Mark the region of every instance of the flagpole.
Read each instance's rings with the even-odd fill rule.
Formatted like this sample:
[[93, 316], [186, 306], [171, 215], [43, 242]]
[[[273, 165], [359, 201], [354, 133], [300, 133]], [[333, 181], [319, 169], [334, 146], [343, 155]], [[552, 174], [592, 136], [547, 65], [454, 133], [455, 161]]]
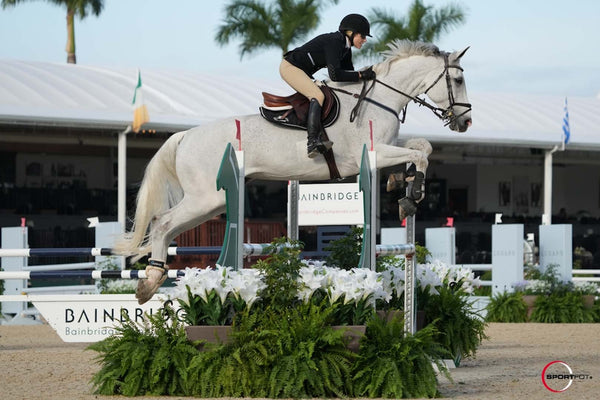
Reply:
[[565, 151], [566, 145], [570, 139], [570, 128], [567, 97], [565, 98], [564, 113], [562, 128], [561, 146], [554, 146], [553, 149], [545, 151], [544, 164], [544, 209], [542, 217], [542, 225], [552, 225], [552, 195], [553, 173], [553, 153], [559, 150], [561, 151]]
[[125, 232], [126, 224], [126, 174], [127, 168], [126, 164], [127, 152], [127, 139], [126, 135], [132, 131], [131, 124], [123, 131], [119, 133], [118, 138], [118, 202], [117, 206], [118, 210], [118, 221], [121, 227], [122, 232]]
[[553, 153], [557, 151], [560, 148], [558, 146], [554, 146], [554, 148], [545, 152], [544, 163], [544, 209], [542, 219], [542, 225], [552, 225], [552, 195], [553, 173]]

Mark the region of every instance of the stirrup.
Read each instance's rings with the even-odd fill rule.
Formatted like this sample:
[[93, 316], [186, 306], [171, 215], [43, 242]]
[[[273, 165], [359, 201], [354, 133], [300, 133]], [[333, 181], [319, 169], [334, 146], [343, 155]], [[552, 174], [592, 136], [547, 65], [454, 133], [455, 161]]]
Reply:
[[309, 158], [314, 158], [320, 154], [324, 154], [325, 153], [332, 148], [334, 142], [330, 141], [317, 141], [319, 142], [309, 143], [307, 146], [307, 154]]

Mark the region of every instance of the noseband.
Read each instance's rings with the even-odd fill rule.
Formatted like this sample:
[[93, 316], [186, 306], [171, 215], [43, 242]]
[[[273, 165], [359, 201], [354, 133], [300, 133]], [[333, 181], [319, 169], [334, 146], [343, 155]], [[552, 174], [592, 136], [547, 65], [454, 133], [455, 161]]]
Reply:
[[[449, 107], [444, 110], [438, 107], [435, 107], [418, 98], [412, 99], [415, 101], [430, 108], [434, 114], [443, 121], [445, 121], [444, 127], [450, 124], [466, 113], [471, 111], [471, 104], [467, 103], [455, 102], [454, 96], [451, 83], [451, 78], [449, 72], [450, 67], [460, 70], [462, 72], [464, 71], [462, 67], [454, 65], [449, 65], [448, 58], [448, 54], [444, 52], [444, 62], [445, 66], [443, 71], [433, 83], [425, 90], [424, 94], [427, 94], [429, 90], [433, 88], [444, 75], [446, 80], [449, 104]], [[458, 115], [454, 115], [454, 106], [459, 106], [466, 107], [466, 110], [462, 113]], [[421, 100], [424, 103], [420, 103]]]
[[[371, 85], [367, 88], [367, 81], [363, 81], [363, 87], [359, 95], [351, 93], [341, 89], [335, 88], [330, 88], [332, 89], [352, 95], [359, 100], [353, 109], [350, 116], [350, 121], [353, 122], [358, 112], [361, 103], [364, 100], [371, 102], [387, 110], [391, 110], [390, 108], [366, 97], [369, 92], [373, 89], [375, 82], [379, 83], [387, 88], [408, 98], [421, 106], [428, 108], [441, 120], [445, 122], [444, 127], [454, 122], [463, 115], [471, 111], [471, 103], [456, 102], [454, 98], [449, 70], [451, 68], [455, 68], [464, 71], [462, 67], [455, 65], [449, 65], [448, 54], [444, 52], [444, 69], [432, 84], [425, 90], [424, 94], [426, 94], [445, 76], [447, 87], [449, 106], [445, 109], [437, 107], [418, 97], [410, 95], [387, 84], [378, 79], [373, 80]], [[461, 106], [467, 109], [457, 116], [454, 112], [454, 106]], [[406, 113], [406, 105], [403, 110], [403, 114], [401, 121], [403, 124]], [[391, 111], [396, 115], [396, 111]]]

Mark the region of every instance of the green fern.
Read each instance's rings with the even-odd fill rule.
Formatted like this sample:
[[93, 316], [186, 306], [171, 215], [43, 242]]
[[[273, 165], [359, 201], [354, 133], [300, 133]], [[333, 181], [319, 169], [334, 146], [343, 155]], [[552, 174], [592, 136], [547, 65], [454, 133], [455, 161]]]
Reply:
[[427, 323], [433, 324], [437, 328], [436, 340], [452, 353], [455, 361], [458, 364], [463, 357], [474, 356], [481, 342], [486, 338], [485, 329], [486, 324], [483, 320], [477, 313], [473, 312], [468, 296], [459, 292], [461, 288], [442, 286], [437, 288], [440, 295], [431, 296], [424, 308]]
[[351, 368], [355, 355], [346, 349], [343, 331], [335, 331], [328, 325], [332, 311], [313, 304], [302, 304], [293, 309], [284, 310], [268, 307], [259, 313], [246, 313], [240, 317], [231, 335], [231, 342], [227, 345], [213, 347], [202, 353], [198, 353], [192, 360], [189, 367], [187, 393], [201, 397], [260, 397], [283, 398], [318, 397], [346, 397], [352, 393]]
[[91, 381], [97, 394], [108, 395], [120, 394], [128, 396], [151, 395], [177, 395], [185, 394], [187, 366], [194, 355], [199, 353], [187, 339], [183, 327], [176, 319], [173, 310], [167, 306], [151, 316], [146, 313], [144, 324], [138, 324], [127, 318], [116, 330], [117, 334], [87, 347], [91, 350], [96, 351], [100, 354], [96, 357], [102, 368], [92, 377]]
[[487, 307], [486, 321], [491, 322], [522, 323], [527, 321], [527, 307], [523, 300], [523, 296], [521, 292], [517, 292], [511, 293], [507, 292], [503, 292], [492, 297]]
[[552, 323], [587, 323], [594, 322], [595, 315], [593, 309], [586, 309], [583, 304], [583, 300], [581, 294], [570, 292], [556, 292], [546, 296], [539, 296], [535, 303], [535, 307], [531, 316], [531, 322]]
[[358, 358], [353, 367], [353, 373], [354, 391], [357, 396], [366, 397], [396, 398], [415, 397], [434, 397], [438, 395], [436, 372], [431, 363], [437, 364], [439, 370], [445, 372], [448, 377], [447, 371], [440, 360], [448, 355], [447, 351], [441, 346], [435, 342], [436, 331], [433, 324], [419, 331], [414, 335], [405, 335], [403, 321], [397, 318], [389, 322], [375, 318], [368, 324], [366, 336], [361, 342], [361, 346]]

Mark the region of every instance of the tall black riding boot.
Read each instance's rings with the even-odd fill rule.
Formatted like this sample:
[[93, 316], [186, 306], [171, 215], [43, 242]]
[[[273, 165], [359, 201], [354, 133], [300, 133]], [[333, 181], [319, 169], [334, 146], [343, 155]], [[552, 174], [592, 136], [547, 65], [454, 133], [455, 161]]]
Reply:
[[330, 141], [323, 142], [320, 137], [322, 129], [321, 120], [321, 107], [317, 99], [312, 98], [310, 101], [309, 109], [307, 119], [307, 153], [309, 158], [315, 158], [319, 153], [323, 153], [330, 149], [334, 144]]

